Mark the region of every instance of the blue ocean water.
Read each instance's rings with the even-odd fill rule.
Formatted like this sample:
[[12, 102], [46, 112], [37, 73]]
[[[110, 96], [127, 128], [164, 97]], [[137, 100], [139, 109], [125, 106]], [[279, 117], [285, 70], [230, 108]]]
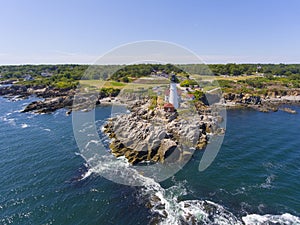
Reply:
[[[238, 220], [247, 224], [263, 224], [263, 221], [280, 221], [284, 224], [299, 224], [300, 208], [300, 137], [299, 133], [300, 123], [300, 115], [282, 112], [270, 113], [262, 113], [250, 110], [227, 110], [227, 129], [224, 141], [220, 151], [212, 165], [205, 171], [199, 172], [198, 167], [202, 152], [197, 152], [187, 165], [173, 177], [159, 184], [153, 182], [146, 187], [133, 187], [117, 184], [102, 177], [97, 172], [88, 167], [85, 161], [80, 155], [72, 130], [72, 118], [65, 115], [65, 110], [60, 110], [52, 114], [38, 115], [19, 112], [31, 99], [12, 102], [4, 98], [0, 98], [0, 224], [148, 224], [155, 216], [155, 211], [146, 207], [149, 200], [148, 194], [160, 192], [161, 196], [165, 201], [168, 217], [160, 223], [171, 221], [179, 222], [180, 202], [184, 202], [197, 205], [196, 201], [206, 200], [226, 209], [234, 215]], [[111, 106], [96, 108], [96, 119], [100, 127], [111, 114]], [[300, 107], [294, 108], [300, 112]]]

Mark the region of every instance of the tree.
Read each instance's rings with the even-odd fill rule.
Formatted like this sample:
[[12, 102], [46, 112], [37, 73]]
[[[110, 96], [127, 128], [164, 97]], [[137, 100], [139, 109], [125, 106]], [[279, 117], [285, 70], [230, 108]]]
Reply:
[[121, 81], [127, 83], [130, 81], [128, 77], [126, 76], [122, 78]]

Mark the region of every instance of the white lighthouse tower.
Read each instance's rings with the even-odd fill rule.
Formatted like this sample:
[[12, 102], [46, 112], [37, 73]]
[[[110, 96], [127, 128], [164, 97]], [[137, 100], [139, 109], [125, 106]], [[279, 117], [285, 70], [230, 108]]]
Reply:
[[175, 109], [179, 108], [178, 94], [177, 92], [176, 81], [176, 77], [174, 73], [171, 78], [170, 89], [169, 99], [169, 103], [173, 104], [173, 105]]

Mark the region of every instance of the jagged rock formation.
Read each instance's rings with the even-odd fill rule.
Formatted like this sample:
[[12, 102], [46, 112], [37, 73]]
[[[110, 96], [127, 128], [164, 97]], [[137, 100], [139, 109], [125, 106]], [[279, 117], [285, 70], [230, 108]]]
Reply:
[[249, 94], [245, 94], [241, 93], [240, 94], [232, 93], [223, 93], [223, 104], [229, 107], [243, 107], [252, 108], [261, 112], [275, 112], [279, 110], [294, 114], [296, 111], [287, 107], [280, 108], [282, 105], [293, 104], [300, 104], [299, 97], [299, 92], [296, 90], [290, 90], [282, 92], [274, 91], [269, 91], [267, 96], [261, 96]]
[[110, 119], [104, 127], [106, 132], [112, 140], [110, 145], [111, 151], [116, 157], [125, 156], [131, 164], [135, 164], [146, 161], [163, 163], [167, 161], [172, 162], [182, 160], [186, 157], [192, 155], [191, 148], [204, 149], [208, 140], [207, 132], [211, 132], [217, 129], [217, 118], [210, 116], [205, 116], [196, 115], [196, 117], [185, 117], [178, 114], [178, 112], [164, 112], [163, 109], [157, 108], [153, 110], [148, 109], [149, 105], [148, 101], [138, 101], [129, 107], [132, 113], [117, 116]]

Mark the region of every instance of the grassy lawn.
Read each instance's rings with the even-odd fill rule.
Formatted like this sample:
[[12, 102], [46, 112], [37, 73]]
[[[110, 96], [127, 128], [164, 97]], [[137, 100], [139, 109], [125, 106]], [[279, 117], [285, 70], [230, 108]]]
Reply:
[[218, 88], [218, 86], [207, 86], [203, 87], [203, 92], [206, 92], [212, 90], [216, 88]]
[[[168, 88], [167, 87], [170, 81], [167, 79], [159, 79], [147, 77], [143, 77], [130, 83], [126, 83], [114, 81], [92, 80], [81, 80], [80, 83], [83, 87], [89, 87], [98, 89], [103, 88], [115, 88], [122, 89], [127, 92], [136, 92], [147, 93], [148, 95], [155, 94], [151, 88], [161, 86]], [[200, 82], [208, 82], [203, 87], [204, 92], [210, 91], [218, 87], [216, 84], [209, 83], [215, 80], [220, 81], [220, 80], [227, 81], [234, 81], [247, 80], [245, 79], [260, 77], [256, 75], [246, 76], [208, 76], [194, 75], [190, 77]]]
[[152, 83], [153, 84], [147, 82], [143, 83], [144, 82], [134, 83], [127, 83], [112, 81], [94, 80], [80, 80], [80, 84], [83, 86], [90, 86], [98, 88], [98, 89], [101, 88], [105, 87], [106, 88], [110, 88], [129, 89], [148, 89], [157, 86], [161, 86], [162, 84], [158, 82]]
[[236, 81], [243, 80], [259, 77], [258, 75], [254, 75], [240, 76], [211, 76], [197, 75], [195, 74], [190, 77], [196, 80], [210, 81], [217, 80], [225, 80]]

